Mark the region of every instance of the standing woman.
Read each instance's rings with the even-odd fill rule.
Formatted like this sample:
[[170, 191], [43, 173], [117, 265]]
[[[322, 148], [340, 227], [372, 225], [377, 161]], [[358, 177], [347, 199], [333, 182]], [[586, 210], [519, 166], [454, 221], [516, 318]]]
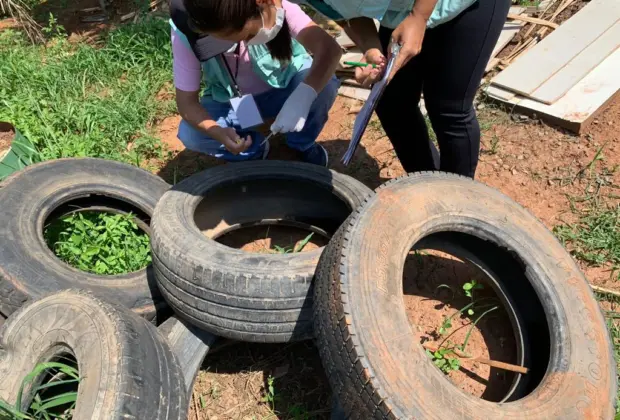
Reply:
[[[405, 170], [410, 172], [440, 169], [474, 178], [479, 155], [480, 129], [473, 105], [473, 101], [491, 54], [503, 27], [510, 5], [510, 0], [298, 0], [337, 20], [346, 20], [342, 25], [345, 31], [364, 53], [364, 61], [378, 66], [373, 69], [369, 66], [356, 69], [356, 79], [367, 87], [379, 78], [386, 63], [386, 56], [390, 42], [399, 42], [402, 47], [395, 63], [390, 82], [376, 110], [378, 116]], [[418, 105], [422, 92], [427, 112], [440, 147], [440, 166], [436, 167], [433, 157], [434, 147], [431, 142], [425, 120]], [[381, 25], [378, 34], [372, 18], [379, 20]]]
[[327, 151], [315, 141], [328, 119], [328, 113], [336, 97], [339, 81], [333, 76], [341, 55], [339, 45], [303, 12], [300, 7], [285, 0], [171, 0], [173, 67], [177, 107], [183, 119], [179, 128], [178, 137], [188, 149], [205, 153], [230, 162], [265, 158], [269, 150], [269, 144], [261, 133], [256, 130], [256, 117], [247, 122], [248, 115], [260, 115], [258, 121], [276, 119], [271, 126], [271, 133], [285, 133], [288, 146], [298, 151], [303, 161], [327, 167]]

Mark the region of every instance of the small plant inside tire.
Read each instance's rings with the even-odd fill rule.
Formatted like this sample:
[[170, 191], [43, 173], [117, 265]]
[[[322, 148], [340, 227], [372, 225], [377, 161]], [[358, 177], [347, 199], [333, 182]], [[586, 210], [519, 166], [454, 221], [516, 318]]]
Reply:
[[101, 275], [114, 275], [125, 274], [138, 271], [145, 268], [151, 261], [149, 239], [148, 234], [140, 229], [133, 214], [115, 214], [104, 212], [85, 211], [72, 213], [52, 221], [45, 227], [44, 234], [47, 245], [54, 251], [55, 255], [68, 264], [83, 271]]
[[0, 214], [0, 313], [8, 316], [29, 300], [70, 288], [87, 289], [98, 295], [132, 309], [149, 320], [155, 320], [159, 308], [165, 305], [157, 287], [150, 261], [149, 248], [150, 220], [157, 202], [169, 187], [163, 180], [139, 168], [108, 160], [84, 158], [80, 159], [63, 159], [35, 164], [13, 174], [3, 181], [0, 196], [2, 207]]
[[171, 350], [167, 340], [152, 324], [127, 309], [101, 299], [87, 291], [74, 289], [59, 292], [29, 302], [8, 318], [0, 331], [0, 419], [7, 417], [12, 420], [31, 419], [119, 420], [130, 418], [160, 420], [185, 420], [187, 416], [188, 402], [183, 371], [177, 357]]
[[[164, 297], [180, 318], [214, 334], [236, 340], [259, 342], [287, 342], [312, 338], [312, 285], [317, 263], [329, 238], [372, 191], [352, 178], [317, 166], [294, 162], [262, 161], [216, 167], [190, 177], [172, 187], [160, 200], [153, 216], [151, 243], [157, 282]], [[244, 248], [244, 240], [235, 244], [234, 235], [248, 229], [255, 229], [273, 239], [267, 231], [287, 229], [279, 241], [251, 249]]]
[[[57, 361], [43, 362], [38, 364], [23, 378], [17, 400], [14, 405], [0, 399], [0, 419], [5, 420], [72, 420], [78, 394], [77, 390], [80, 379], [76, 361], [71, 357], [64, 356]], [[34, 388], [30, 390], [30, 401], [26, 410], [22, 410], [24, 391], [34, 385]]]
[[[547, 419], [610, 419], [614, 417], [617, 377], [610, 339], [603, 316], [590, 287], [575, 262], [554, 236], [542, 223], [510, 198], [483, 184], [455, 175], [434, 172], [409, 175], [380, 187], [334, 236], [321, 258], [315, 282], [315, 330], [319, 352], [332, 389], [348, 418], [405, 419], [415, 418], [436, 419], [455, 418], [490, 419], [502, 418]], [[515, 320], [513, 328], [523, 351], [516, 364], [528, 371], [519, 374], [507, 397], [497, 401], [487, 401], [464, 392], [451, 382], [427, 353], [418, 333], [408, 317], [403, 288], [405, 261], [412, 249], [433, 249], [466, 259], [487, 272], [501, 292], [496, 294], [505, 309], [511, 311]], [[470, 282], [464, 290], [472, 291], [476, 285]], [[491, 308], [480, 311], [477, 319]]]
[[504, 291], [495, 275], [486, 264], [453, 244], [449, 246], [440, 240], [432, 242], [427, 239], [426, 244], [422, 243], [409, 253], [404, 265], [403, 280], [403, 298], [407, 315], [413, 330], [419, 334], [419, 341], [432, 363], [463, 391], [486, 400], [496, 402], [509, 400], [524, 378], [518, 371], [528, 370], [522, 367], [525, 361], [525, 345], [517, 310], [505, 296], [499, 297]]

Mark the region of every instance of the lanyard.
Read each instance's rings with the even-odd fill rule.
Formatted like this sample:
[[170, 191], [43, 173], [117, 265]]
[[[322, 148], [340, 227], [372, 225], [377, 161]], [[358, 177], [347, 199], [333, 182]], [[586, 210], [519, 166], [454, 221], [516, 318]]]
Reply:
[[234, 76], [227, 61], [223, 54], [219, 54], [218, 58], [224, 65], [232, 82], [233, 92], [236, 96], [241, 97], [242, 95], [241, 91], [238, 86], [237, 79], [239, 67], [240, 53], [240, 43], [237, 43], [234, 54], [236, 58], [236, 62]]

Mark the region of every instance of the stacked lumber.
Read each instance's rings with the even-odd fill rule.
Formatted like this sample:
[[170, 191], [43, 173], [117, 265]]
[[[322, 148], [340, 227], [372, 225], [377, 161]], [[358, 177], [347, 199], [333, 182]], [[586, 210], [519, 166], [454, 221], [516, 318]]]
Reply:
[[555, 30], [552, 25], [559, 14], [576, 0], [564, 0], [544, 24], [532, 26], [523, 35], [521, 41], [510, 53], [498, 62], [505, 69], [494, 77], [486, 91], [490, 97], [515, 107], [521, 111], [543, 117], [572, 131], [580, 132], [600, 109], [617, 94], [620, 88], [620, 80], [617, 76], [620, 70], [620, 3], [616, 0], [593, 0]]

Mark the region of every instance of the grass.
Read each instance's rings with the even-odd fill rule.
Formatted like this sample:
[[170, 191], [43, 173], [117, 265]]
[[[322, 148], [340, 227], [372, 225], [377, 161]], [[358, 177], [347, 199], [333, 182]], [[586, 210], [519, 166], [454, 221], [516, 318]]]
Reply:
[[132, 215], [101, 213], [103, 212], [77, 212], [56, 220], [47, 226], [44, 235], [48, 245], [60, 259], [70, 265], [83, 271], [103, 275], [118, 275], [137, 271], [147, 266], [151, 261], [149, 238], [147, 234], [138, 228]]
[[52, 21], [46, 31], [52, 39], [45, 45], [31, 45], [23, 34], [12, 30], [0, 31], [0, 120], [12, 122], [24, 135], [35, 143], [43, 160], [67, 157], [99, 157], [141, 165], [146, 161], [161, 154], [160, 144], [148, 127], [174, 110], [171, 98], [171, 52], [168, 23], [161, 19], [150, 18], [136, 24], [124, 25], [105, 34], [95, 46], [83, 41], [72, 44], [63, 34], [63, 30]]
[[[456, 357], [455, 348], [465, 353], [472, 333], [477, 324], [486, 316], [499, 308], [496, 299], [485, 297], [479, 298], [475, 296], [475, 291], [484, 289], [483, 285], [473, 279], [463, 284], [462, 288], [465, 296], [469, 298], [470, 302], [450, 315], [445, 317], [441, 325], [437, 330], [438, 336], [446, 336], [435, 351], [426, 350], [426, 352], [436, 366], [443, 372], [447, 374], [460, 368], [460, 360]], [[467, 316], [472, 317], [479, 312], [483, 312], [476, 316], [475, 320], [471, 322], [462, 344], [454, 345], [448, 340], [453, 333], [448, 334], [453, 326], [452, 321], [455, 316]], [[454, 293], [448, 285], [442, 284], [437, 287], [450, 289]]]
[[581, 213], [577, 222], [572, 224], [565, 223], [555, 227], [554, 232], [564, 245], [569, 247], [575, 257], [591, 265], [598, 266], [610, 265], [613, 271], [617, 271], [620, 266], [620, 205], [605, 207], [593, 207]]
[[[74, 367], [64, 363], [53, 362], [39, 363], [23, 380], [17, 395], [16, 402], [12, 405], [0, 399], [0, 420], [70, 420], [77, 401], [77, 386], [80, 380], [78, 370]], [[29, 392], [33, 397], [27, 409], [22, 411], [22, 404], [25, 391], [34, 384], [34, 388]], [[39, 385], [35, 384], [40, 381]]]
[[274, 244], [274, 249], [275, 253], [284, 254], [293, 253], [297, 253], [302, 252], [307, 245], [313, 237], [314, 233], [310, 233], [301, 241], [294, 246], [282, 247]]

